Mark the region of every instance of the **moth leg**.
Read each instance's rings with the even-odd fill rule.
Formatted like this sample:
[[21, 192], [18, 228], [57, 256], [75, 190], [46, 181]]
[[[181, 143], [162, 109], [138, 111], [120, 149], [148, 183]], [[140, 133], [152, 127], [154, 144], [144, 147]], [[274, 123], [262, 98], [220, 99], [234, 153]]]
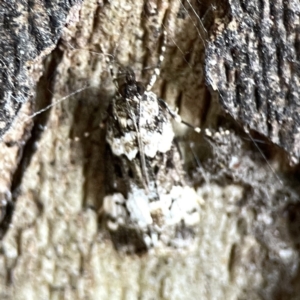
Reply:
[[202, 130], [198, 127], [196, 127], [185, 121], [181, 119], [180, 115], [176, 112], [172, 110], [169, 106], [163, 99], [159, 98], [158, 97], [158, 101], [161, 106], [162, 107], [166, 110], [168, 111], [168, 112], [171, 116], [176, 122], [181, 123], [191, 128], [198, 133], [202, 132], [200, 131]]

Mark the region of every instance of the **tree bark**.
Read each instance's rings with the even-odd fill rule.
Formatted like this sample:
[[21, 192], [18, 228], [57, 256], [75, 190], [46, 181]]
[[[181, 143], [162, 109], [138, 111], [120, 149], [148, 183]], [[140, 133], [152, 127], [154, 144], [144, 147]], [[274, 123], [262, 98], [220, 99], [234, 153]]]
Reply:
[[[32, 118], [32, 103], [23, 105], [17, 121], [4, 138], [1, 146], [2, 156], [1, 191], [3, 198], [2, 240], [0, 246], [0, 294], [2, 299], [299, 299], [299, 237], [300, 207], [297, 168], [291, 169], [287, 163], [289, 154], [271, 144], [268, 139], [251, 132], [255, 138], [251, 139], [232, 117], [222, 111], [218, 93], [211, 92], [205, 84], [204, 62], [206, 50], [211, 49], [216, 33], [216, 26], [226, 29], [235, 1], [214, 6], [206, 3], [170, 1], [119, 1], [103, 2], [86, 0], [77, 15], [72, 15], [56, 48], [44, 61], [42, 76], [37, 83], [34, 104], [36, 112], [53, 103], [53, 107]], [[197, 126], [223, 129], [223, 133], [208, 139], [205, 134], [199, 135], [184, 126], [174, 125], [189, 178], [200, 198], [200, 224], [195, 248], [186, 250], [152, 250], [142, 255], [127, 255], [116, 251], [109, 237], [98, 224], [102, 201], [105, 194], [105, 111], [116, 90], [111, 78], [108, 59], [113, 62], [113, 66], [132, 66], [140, 82], [147, 83], [158, 60], [160, 39], [163, 29], [167, 32], [166, 54], [161, 73], [152, 91], [168, 102], [171, 107], [178, 107], [180, 114], [185, 121]], [[253, 141], [259, 139], [263, 144]]]

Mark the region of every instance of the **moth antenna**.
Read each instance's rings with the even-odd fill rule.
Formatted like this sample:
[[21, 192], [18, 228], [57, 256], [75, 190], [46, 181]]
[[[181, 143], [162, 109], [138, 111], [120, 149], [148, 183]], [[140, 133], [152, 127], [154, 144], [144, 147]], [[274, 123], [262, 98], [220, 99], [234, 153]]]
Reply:
[[146, 89], [148, 91], [150, 91], [154, 85], [157, 79], [157, 78], [160, 74], [161, 67], [162, 63], [164, 60], [166, 48], [167, 38], [167, 33], [164, 29], [163, 32], [163, 38], [161, 47], [160, 52], [159, 58], [157, 64], [150, 79]]
[[282, 181], [277, 174], [269, 162], [267, 158], [263, 152], [260, 148], [257, 143], [252, 137], [248, 129], [246, 128], [244, 128], [245, 133], [247, 134], [250, 139], [254, 144], [256, 148], [259, 152], [266, 162], [268, 166], [269, 169], [271, 170], [275, 177], [282, 186], [283, 186], [283, 182]]
[[35, 117], [55, 106], [60, 103], [73, 96], [89, 88], [90, 88], [90, 86], [86, 86], [82, 88], [81, 88], [66, 96], [50, 104], [44, 108], [40, 110], [39, 111], [34, 113], [26, 118], [25, 121], [26, 121]]

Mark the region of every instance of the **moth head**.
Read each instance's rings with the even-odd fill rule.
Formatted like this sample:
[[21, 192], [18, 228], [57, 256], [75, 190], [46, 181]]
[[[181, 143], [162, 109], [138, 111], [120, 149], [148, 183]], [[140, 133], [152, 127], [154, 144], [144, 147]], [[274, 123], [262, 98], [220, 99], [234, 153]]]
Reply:
[[140, 96], [144, 94], [145, 90], [145, 88], [141, 82], [137, 82], [136, 80], [134, 71], [129, 67], [128, 67], [126, 68], [125, 69], [125, 82], [123, 82], [119, 89], [119, 91], [123, 98], [127, 99], [136, 96], [140, 95]]

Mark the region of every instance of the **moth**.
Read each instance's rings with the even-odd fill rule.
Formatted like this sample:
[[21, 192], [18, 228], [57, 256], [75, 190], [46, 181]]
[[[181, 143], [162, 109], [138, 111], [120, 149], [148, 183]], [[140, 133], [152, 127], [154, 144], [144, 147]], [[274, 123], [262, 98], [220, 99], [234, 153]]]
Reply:
[[[147, 88], [135, 79], [135, 74], [131, 68], [125, 68], [123, 80], [117, 84], [117, 92], [108, 110], [108, 117], [106, 123], [106, 137], [108, 155], [107, 172], [109, 179], [107, 186], [108, 195], [103, 200], [103, 212], [106, 225], [110, 232], [115, 245], [119, 249], [132, 252], [144, 251], [154, 247], [171, 247], [180, 248], [189, 246], [193, 243], [199, 222], [199, 206], [195, 190], [186, 184], [182, 162], [179, 150], [174, 141], [175, 135], [171, 124], [172, 119], [183, 122], [178, 114], [170, 109], [166, 102], [159, 98], [151, 89], [159, 72], [159, 68], [155, 69]], [[164, 58], [161, 54], [159, 64]]]

